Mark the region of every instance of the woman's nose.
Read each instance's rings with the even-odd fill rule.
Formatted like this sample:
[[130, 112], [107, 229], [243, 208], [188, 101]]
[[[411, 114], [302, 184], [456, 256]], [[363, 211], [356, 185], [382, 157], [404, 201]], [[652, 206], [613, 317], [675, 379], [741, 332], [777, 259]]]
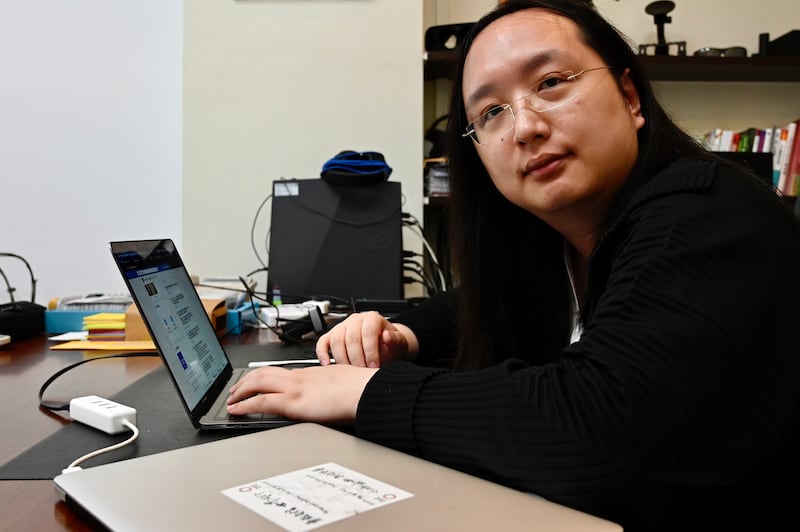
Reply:
[[514, 133], [514, 139], [518, 142], [527, 143], [538, 137], [548, 137], [550, 130], [550, 126], [544, 118], [542, 113], [535, 111], [531, 105], [527, 96], [517, 101], [514, 111], [514, 118], [515, 122]]

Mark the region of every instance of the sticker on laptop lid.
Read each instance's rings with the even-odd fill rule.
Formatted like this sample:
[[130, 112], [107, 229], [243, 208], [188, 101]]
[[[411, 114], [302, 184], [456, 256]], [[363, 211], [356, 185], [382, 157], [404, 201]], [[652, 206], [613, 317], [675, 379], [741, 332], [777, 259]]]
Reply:
[[307, 531], [371, 510], [412, 497], [410, 493], [334, 463], [327, 463], [222, 490], [222, 494], [291, 532]]

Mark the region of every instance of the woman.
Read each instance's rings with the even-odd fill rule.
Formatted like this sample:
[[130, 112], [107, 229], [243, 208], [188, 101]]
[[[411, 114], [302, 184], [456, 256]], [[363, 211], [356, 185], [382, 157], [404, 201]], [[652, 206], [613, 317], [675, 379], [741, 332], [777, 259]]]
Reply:
[[454, 84], [449, 132], [454, 260], [460, 287], [390, 322], [375, 313], [353, 315], [320, 339], [316, 350], [324, 367], [288, 371], [272, 368], [255, 372], [233, 388], [228, 409], [233, 415], [265, 410], [304, 420], [353, 423], [358, 435], [616, 521], [629, 530], [771, 529], [790, 521], [797, 496], [800, 365], [794, 330], [800, 316], [793, 306], [800, 298], [800, 228], [773, 193], [753, 177], [716, 159], [678, 129], [657, 103], [626, 41], [585, 2], [507, 1], [478, 22], [463, 44]]

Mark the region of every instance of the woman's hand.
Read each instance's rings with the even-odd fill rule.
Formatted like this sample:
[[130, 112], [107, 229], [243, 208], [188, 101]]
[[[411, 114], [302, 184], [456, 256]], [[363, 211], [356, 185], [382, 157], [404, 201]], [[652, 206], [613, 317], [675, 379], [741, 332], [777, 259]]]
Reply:
[[276, 414], [293, 420], [326, 423], [350, 423], [354, 422], [359, 401], [367, 383], [377, 370], [343, 364], [323, 367], [309, 367], [290, 370], [278, 367], [263, 367], [250, 371], [232, 387], [227, 401], [229, 415], [239, 415], [262, 413]]
[[352, 314], [317, 340], [316, 353], [322, 365], [329, 365], [331, 357], [340, 365], [351, 365], [364, 367], [377, 368], [384, 362], [401, 359], [410, 359], [416, 354], [418, 347], [416, 336], [409, 328], [401, 324], [393, 324], [376, 311]]

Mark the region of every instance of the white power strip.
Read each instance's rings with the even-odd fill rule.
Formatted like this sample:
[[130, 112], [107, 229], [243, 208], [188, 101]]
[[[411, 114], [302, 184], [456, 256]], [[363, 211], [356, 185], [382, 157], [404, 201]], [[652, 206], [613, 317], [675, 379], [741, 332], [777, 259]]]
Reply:
[[116, 434], [130, 430], [123, 422], [125, 420], [134, 425], [136, 424], [136, 413], [135, 409], [95, 395], [73, 398], [70, 402], [70, 415], [72, 419], [80, 422], [110, 434]]

